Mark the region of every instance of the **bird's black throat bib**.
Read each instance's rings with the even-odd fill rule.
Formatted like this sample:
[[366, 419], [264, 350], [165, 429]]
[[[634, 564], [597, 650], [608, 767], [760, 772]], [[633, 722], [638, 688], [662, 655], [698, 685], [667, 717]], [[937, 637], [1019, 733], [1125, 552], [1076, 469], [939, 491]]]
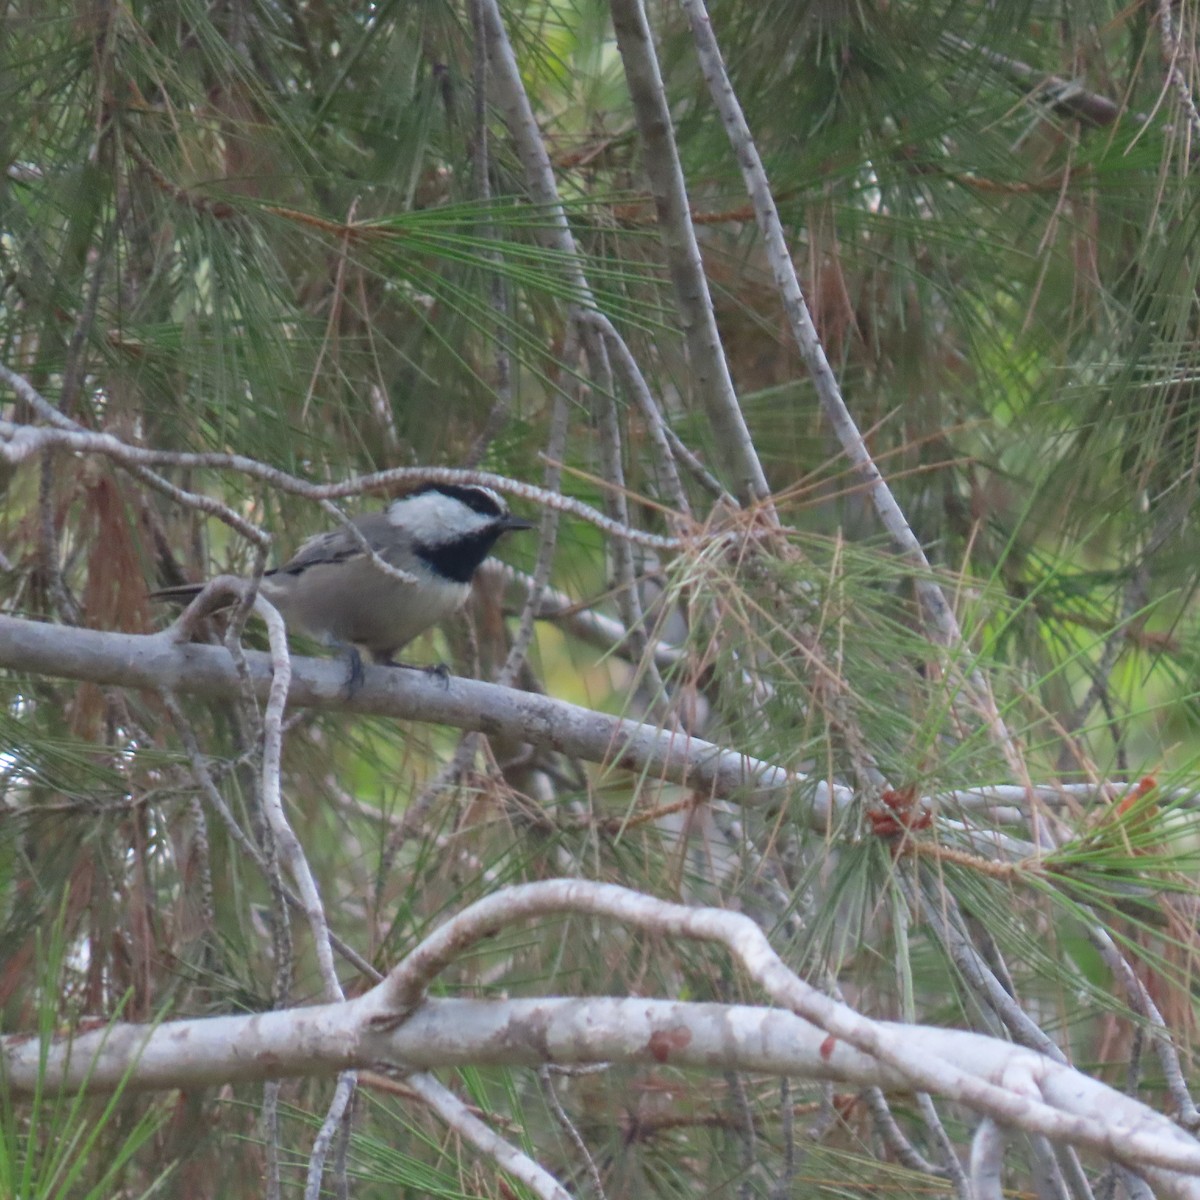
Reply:
[[491, 551], [503, 530], [488, 527], [470, 535], [458, 538], [451, 542], [434, 545], [414, 543], [412, 548], [415, 555], [433, 571], [455, 582], [465, 584], [470, 582], [475, 571]]

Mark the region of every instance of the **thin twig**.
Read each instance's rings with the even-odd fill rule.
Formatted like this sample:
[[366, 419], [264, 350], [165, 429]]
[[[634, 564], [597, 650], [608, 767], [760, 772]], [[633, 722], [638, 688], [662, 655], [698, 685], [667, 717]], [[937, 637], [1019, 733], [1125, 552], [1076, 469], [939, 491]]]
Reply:
[[184, 873], [185, 878], [194, 874], [198, 879], [200, 924], [206, 939], [211, 938], [216, 926], [216, 911], [209, 837], [203, 805], [198, 795], [192, 792], [188, 799], [188, 810], [191, 827], [186, 837], [186, 865]]
[[874, 1128], [884, 1145], [900, 1163], [910, 1170], [935, 1177], [945, 1177], [949, 1174], [948, 1170], [931, 1162], [921, 1154], [899, 1126], [881, 1089], [872, 1087], [864, 1091], [863, 1098], [871, 1115]]
[[[1037, 99], [1059, 113], [1098, 127], [1113, 125], [1122, 115], [1122, 106], [1105, 96], [1085, 89], [1076, 81], [1057, 76], [983, 46], [978, 46], [950, 32], [943, 32], [939, 39], [946, 45], [987, 62], [1025, 89], [1031, 98]], [[1131, 120], [1142, 124], [1147, 118], [1141, 114], [1130, 113]]]
[[1062, 1049], [1024, 1011], [1016, 1000], [1001, 983], [959, 924], [961, 917], [957, 902], [924, 867], [920, 873], [915, 900], [925, 920], [957, 969], [961, 977], [984, 1007], [994, 1013], [1018, 1043], [1063, 1063], [1067, 1061]]
[[337, 1200], [350, 1200], [351, 1196], [349, 1178], [348, 1162], [353, 1120], [353, 1105], [347, 1105], [342, 1121], [339, 1127], [334, 1152], [333, 1174], [337, 1193]]
[[[262, 796], [264, 813], [278, 849], [299, 889], [308, 921], [326, 1000], [341, 1001], [346, 997], [337, 976], [327, 919], [316, 882], [301, 843], [289, 824], [282, 802], [281, 775], [283, 719], [291, 677], [291, 665], [285, 625], [278, 611], [260, 594], [254, 601], [255, 610], [267, 625], [272, 661], [272, 682], [263, 720]], [[341, 1074], [335, 1094], [310, 1154], [305, 1194], [306, 1200], [319, 1199], [328, 1151], [354, 1093], [357, 1077], [353, 1070]]]
[[[564, 593], [545, 585], [541, 591], [541, 597], [534, 619], [553, 622], [586, 644], [632, 662], [633, 654], [628, 631], [621, 622], [591, 606], [595, 602], [580, 604]], [[534, 586], [534, 578], [501, 561], [489, 559], [481, 569], [498, 573], [522, 596], [522, 604], [526, 604]], [[648, 646], [660, 671], [668, 670], [683, 661], [686, 652], [680, 648], [655, 639]]]
[[357, 1072], [347, 1071], [339, 1075], [334, 1095], [314, 1142], [310, 1155], [304, 1196], [306, 1200], [320, 1200], [326, 1160], [335, 1137], [343, 1134], [357, 1084]]
[[[926, 920], [958, 969], [963, 979], [986, 1008], [996, 1015], [1017, 1042], [1064, 1064], [1068, 1058], [1058, 1046], [1023, 1009], [1016, 998], [995, 974], [961, 927], [962, 917], [956, 899], [939, 886], [937, 882], [924, 871], [919, 882], [921, 908]], [[1091, 1200], [1090, 1186], [1073, 1148], [1067, 1148], [1065, 1155], [1066, 1168], [1071, 1175], [1077, 1196], [1085, 1200]], [[992, 946], [993, 953], [999, 958], [998, 948]], [[1055, 1173], [1059, 1169], [1055, 1160]]]
[[[583, 336], [583, 340], [588, 349], [588, 364], [595, 383], [591, 393], [598, 438], [600, 466], [604, 477], [612, 486], [605, 492], [604, 501], [611, 519], [622, 525], [630, 525], [622, 455], [621, 435], [613, 389], [613, 375], [604, 339]], [[648, 636], [638, 588], [632, 548], [627, 541], [610, 542], [610, 559], [613, 571], [613, 587], [619, 614], [632, 639], [638, 670], [645, 674], [653, 709], [658, 710], [665, 704], [667, 696], [665, 685], [651, 656], [647, 654]]]
[[217, 501], [180, 489], [149, 469], [154, 457], [153, 452], [139, 452], [123, 443], [113, 435], [90, 432], [63, 414], [20, 375], [0, 362], [0, 379], [7, 383], [17, 395], [49, 422], [52, 428], [22, 425], [0, 420], [0, 455], [15, 465], [31, 454], [56, 446], [61, 446], [101, 453], [122, 462], [135, 477], [178, 502], [216, 516], [260, 547], [270, 546], [270, 537], [230, 508]]
[[714, 498], [731, 507], [735, 506], [736, 502], [721, 483], [705, 466], [664, 419], [662, 429], [669, 445], [676, 458], [686, 467], [698, 484]]
[[[270, 545], [269, 536], [224, 505], [208, 497], [188, 493], [155, 475], [152, 479], [142, 471], [148, 465], [173, 466], [182, 469], [225, 469], [242, 473], [290, 494], [320, 501], [430, 482], [486, 486], [588, 521], [606, 533], [655, 550], [676, 551], [688, 546], [688, 539], [658, 535], [620, 525], [579, 500], [490, 472], [439, 467], [401, 467], [350, 478], [339, 483], [317, 485], [242, 455], [207, 452], [200, 453], [168, 451], [132, 446], [109, 433], [16, 424], [0, 419], [0, 457], [15, 465], [49, 446], [112, 458], [170, 498], [215, 516], [258, 545]], [[29, 386], [0, 363], [0, 378]]]
[[452, 755], [423, 787], [407, 808], [386, 842], [381, 855], [376, 892], [376, 906], [380, 903], [383, 885], [390, 876], [397, 855], [404, 844], [420, 827], [430, 809], [445, 792], [456, 785], [472, 764], [479, 747], [479, 738], [477, 733], [466, 733], [460, 739]]
[[[526, 659], [533, 637], [535, 620], [540, 614], [552, 567], [559, 525], [558, 513], [548, 507], [543, 513], [539, 530], [537, 558], [532, 576], [528, 578], [528, 586], [521, 614], [504, 663], [497, 675], [497, 683], [510, 687], [515, 681]], [[561, 463], [565, 456], [569, 427], [570, 396], [559, 390], [554, 393], [542, 485], [546, 490], [556, 492], [561, 489]], [[574, 323], [569, 328], [561, 359], [569, 379], [575, 380], [574, 363], [579, 350]], [[575, 392], [578, 385], [568, 385]]]
[[279, 1111], [279, 1097], [282, 1083], [277, 1080], [269, 1080], [263, 1086], [263, 1099], [260, 1112], [260, 1125], [266, 1149], [266, 1166], [264, 1188], [266, 1200], [280, 1200], [282, 1194], [281, 1177]]
[[[242, 853], [257, 867], [273, 890], [278, 888], [289, 907], [303, 915], [305, 911], [303, 900], [272, 872], [263, 852], [253, 843], [238, 823], [218, 789], [190, 726], [174, 694], [165, 688], [158, 688], [158, 694], [172, 721], [189, 760], [193, 776], [202, 789], [208, 802], [219, 816], [230, 838]], [[385, 976], [331, 930], [330, 939], [334, 947], [343, 958], [366, 978], [378, 984]]]
[[44, 450], [39, 457], [38, 497], [37, 501], [38, 523], [38, 556], [39, 564], [53, 612], [63, 621], [72, 624], [80, 624], [83, 616], [79, 603], [69, 592], [63, 575], [55, 517], [54, 456], [49, 450]]
[[642, 0], [613, 0], [610, 8], [643, 149], [643, 165], [651, 185], [661, 235], [673, 283], [696, 387], [730, 472], [737, 479], [739, 496], [747, 501], [767, 502], [770, 488], [739, 404], [717, 325], [712, 300], [701, 257], [673, 129], [673, 121]]
[[1145, 1021], [1170, 1095], [1176, 1107], [1176, 1120], [1186, 1129], [1195, 1132], [1200, 1125], [1200, 1112], [1191, 1095], [1178, 1053], [1164, 1019], [1148, 990], [1139, 978], [1108, 932], [1094, 921], [1086, 927], [1087, 935], [1121, 986], [1131, 1008]]
[[[1175, 31], [1172, 15], [1172, 6], [1170, 0], [1160, 0], [1157, 6], [1163, 44], [1162, 55], [1170, 80], [1187, 120], [1192, 141], [1200, 141], [1200, 115], [1188, 79], [1180, 65], [1180, 60], [1184, 55], [1183, 40], [1180, 32]], [[1187, 8], [1180, 6], [1181, 20], [1186, 20]], [[1194, 59], [1189, 65], [1195, 70]]]
[[502, 1138], [469, 1110], [466, 1105], [428, 1073], [416, 1073], [407, 1077], [407, 1084], [453, 1131], [479, 1150], [495, 1160], [499, 1166], [526, 1185], [542, 1200], [572, 1200], [569, 1193], [543, 1168], [527, 1155]]
[[[64, 422], [74, 423], [71, 413], [75, 408], [85, 374], [85, 347], [95, 318], [112, 240], [125, 208], [122, 203], [115, 220], [106, 230], [91, 275], [83, 304], [79, 311], [67, 346], [58, 411]], [[50, 598], [61, 620], [74, 624], [80, 623], [83, 615], [80, 606], [68, 589], [59, 563], [59, 547], [54, 518], [54, 465], [52, 453], [48, 450], [42, 453], [38, 496], [40, 555]]]
[[[914, 572], [914, 586], [921, 603], [922, 618], [937, 644], [961, 654], [969, 664], [972, 660], [952, 608], [935, 580], [925, 552], [877, 465], [846, 404], [805, 301], [762, 161], [725, 69], [703, 0], [680, 0], [688, 19], [701, 69], [738, 160], [784, 310], [824, 412], [853, 468], [863, 480], [880, 521]], [[973, 666], [968, 668], [966, 681], [988, 727], [1017, 778], [1025, 783], [1028, 775], [1021, 754], [1003, 722], [985, 677]]]
[[918, 1092], [915, 1098], [927, 1130], [941, 1152], [941, 1166], [953, 1182], [957, 1193], [965, 1200], [971, 1200], [969, 1190], [969, 1180], [951, 1140], [945, 1129], [932, 1097], [928, 1093]]
[[771, 1191], [771, 1200], [790, 1200], [793, 1194], [793, 1188], [797, 1166], [797, 1151], [795, 1135], [795, 1115], [792, 1104], [789, 1076], [783, 1075], [779, 1082], [779, 1105], [783, 1163], [779, 1176]]
[[742, 1200], [749, 1200], [753, 1190], [751, 1174], [756, 1161], [757, 1141], [753, 1114], [743, 1080], [738, 1072], [726, 1072], [724, 1076], [737, 1113], [736, 1125], [741, 1145], [740, 1164], [742, 1178], [739, 1185], [739, 1195]]
[[[1054, 1147], [1047, 1138], [1033, 1137], [1029, 1139], [1032, 1160], [1031, 1171], [1035, 1194], [1042, 1200], [1072, 1200], [1072, 1196], [1054, 1153]], [[1086, 1188], [1074, 1200], [1095, 1200], [1086, 1176], [1083, 1181]]]
[[991, 1117], [986, 1117], [979, 1122], [971, 1142], [970, 1167], [971, 1195], [974, 1200], [1003, 1200], [1003, 1165], [1006, 1137], [1000, 1126]]
[[676, 468], [672, 443], [668, 437], [667, 426], [642, 372], [627, 344], [609, 318], [600, 313], [580, 313], [580, 319], [595, 324], [599, 328], [628, 394], [632, 396], [642, 414], [657, 451], [654, 460], [655, 470], [661, 473], [663, 491], [666, 501], [678, 512], [690, 517], [691, 509]]
[[542, 1093], [558, 1124], [571, 1142], [584, 1164], [592, 1186], [593, 1195], [599, 1200], [607, 1200], [599, 1170], [593, 1157], [574, 1123], [567, 1114], [557, 1094], [549, 1067], [543, 1066], [536, 1072]]
[[488, 281], [489, 302], [495, 318], [494, 383], [495, 399], [483, 426], [464, 458], [464, 466], [474, 467], [482, 460], [491, 443], [503, 428], [512, 406], [512, 373], [508, 316], [508, 299], [503, 272], [498, 269], [500, 262], [495, 225], [486, 212], [491, 196], [491, 166], [488, 121], [488, 52], [481, 0], [470, 0], [470, 14], [473, 40], [472, 49], [474, 127], [472, 153], [472, 175], [476, 199], [480, 201], [483, 214], [480, 233], [485, 245], [482, 257], [494, 266]]

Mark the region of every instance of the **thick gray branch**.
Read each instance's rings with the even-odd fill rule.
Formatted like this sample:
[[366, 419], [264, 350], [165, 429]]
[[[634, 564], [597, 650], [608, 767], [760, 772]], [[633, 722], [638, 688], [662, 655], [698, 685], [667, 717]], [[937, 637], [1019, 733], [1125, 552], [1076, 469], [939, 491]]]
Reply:
[[[567, 753], [581, 759], [629, 769], [663, 781], [688, 786], [705, 795], [782, 800], [786, 789], [808, 787], [812, 822], [825, 830], [835, 808], [852, 800], [850, 790], [829, 786], [683, 733], [616, 718], [552, 698], [458, 677], [445, 682], [418, 670], [380, 667], [367, 668], [364, 686], [349, 699], [345, 694], [345, 670], [341, 663], [297, 657], [287, 701], [291, 707], [337, 709], [447, 725]], [[225, 699], [237, 696], [239, 684], [232, 659], [221, 646], [174, 643], [167, 635], [133, 635], [73, 628], [0, 616], [0, 668], [112, 685], [173, 691]], [[255, 694], [265, 700], [270, 684], [269, 658], [262, 653], [245, 653]]]
[[[902, 1074], [780, 1008], [646, 999], [429, 1000], [403, 1025], [385, 1033], [366, 1019], [367, 997], [346, 1003], [274, 1012], [163, 1023], [156, 1027], [119, 1025], [51, 1045], [46, 1063], [46, 1085], [109, 1090], [123, 1083], [135, 1090], [201, 1087], [282, 1077], [332, 1076], [345, 1069], [388, 1065], [410, 1070], [472, 1065], [540, 1066], [609, 1062], [757, 1072], [897, 1090], [909, 1087]], [[1013, 1072], [1037, 1077], [1040, 1097], [1061, 1111], [1155, 1137], [1163, 1150], [1200, 1165], [1200, 1146], [1165, 1117], [1077, 1071], [1001, 1041], [963, 1031], [880, 1023], [881, 1028], [905, 1040], [914, 1053], [949, 1059], [979, 1078], [1000, 1079]], [[15, 1093], [27, 1094], [36, 1086], [41, 1048], [36, 1038], [24, 1036], [1, 1040], [6, 1080]], [[1162, 1195], [1200, 1198], [1200, 1180], [1158, 1170], [1154, 1179]]]

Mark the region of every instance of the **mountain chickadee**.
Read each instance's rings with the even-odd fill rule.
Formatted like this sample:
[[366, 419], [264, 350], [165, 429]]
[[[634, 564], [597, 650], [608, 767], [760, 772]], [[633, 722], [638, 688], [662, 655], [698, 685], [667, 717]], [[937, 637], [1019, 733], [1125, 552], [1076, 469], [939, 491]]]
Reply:
[[[383, 561], [417, 578], [414, 584], [389, 575], [376, 567], [345, 527], [312, 536], [286, 564], [263, 575], [260, 592], [278, 609], [290, 630], [304, 632], [350, 654], [350, 690], [361, 682], [361, 651], [366, 651], [376, 663], [393, 664], [394, 653], [463, 604], [469, 595], [471, 579], [502, 533], [532, 528], [531, 523], [511, 515], [503, 498], [486, 486], [428, 484], [392, 502], [386, 511], [359, 515], [352, 522]], [[203, 585], [183, 585], [151, 593], [152, 598], [191, 601]]]

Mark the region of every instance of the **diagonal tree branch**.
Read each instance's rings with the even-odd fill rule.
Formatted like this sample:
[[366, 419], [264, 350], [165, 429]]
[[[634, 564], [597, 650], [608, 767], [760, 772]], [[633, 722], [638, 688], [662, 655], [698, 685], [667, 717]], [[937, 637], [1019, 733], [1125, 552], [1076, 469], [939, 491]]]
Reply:
[[613, 23], [643, 147], [643, 166], [650, 181], [660, 233], [670, 271], [696, 386], [715, 436], [739, 482], [739, 494], [743, 499], [764, 501], [771, 491], [740, 408], [717, 325], [711, 296], [701, 256], [663, 82], [642, 0], [611, 0]]
[[[679, 0], [688, 18], [701, 69], [738, 161], [772, 271], [793, 336], [811, 376], [820, 404], [852, 466], [863, 480], [880, 521], [897, 548], [914, 569], [914, 585], [928, 633], [934, 642], [964, 657], [967, 664], [965, 683], [987, 726], [1018, 781], [1030, 783], [1023, 756], [1003, 721], [987, 680], [971, 665], [972, 658], [954, 613], [934, 575], [923, 548], [876, 463], [844, 399], [804, 297], [761, 158], [728, 75], [703, 0]], [[1037, 812], [1030, 816], [1036, 841], [1042, 841]]]
[[526, 1154], [518, 1150], [472, 1113], [466, 1105], [432, 1076], [423, 1072], [408, 1076], [407, 1085], [446, 1122], [448, 1126], [478, 1149], [496, 1160], [501, 1167], [524, 1183], [543, 1200], [571, 1200], [570, 1194], [542, 1167]]
[[[780, 799], [785, 788], [812, 787], [813, 820], [824, 830], [838, 805], [852, 801], [850, 789], [829, 786], [686, 734], [608, 715], [545, 696], [457, 677], [444, 682], [421, 672], [401, 668], [367, 667], [364, 684], [352, 697], [345, 696], [345, 672], [338, 664], [324, 660], [295, 658], [288, 703], [294, 707], [335, 709], [443, 724], [525, 742], [691, 787], [706, 795], [725, 796], [737, 793], [744, 800]], [[233, 662], [223, 647], [178, 643], [168, 634], [132, 635], [71, 628], [0, 616], [0, 667], [30, 673], [219, 697], [237, 696], [239, 684]], [[266, 697], [271, 677], [265, 654], [245, 653], [256, 695]]]

